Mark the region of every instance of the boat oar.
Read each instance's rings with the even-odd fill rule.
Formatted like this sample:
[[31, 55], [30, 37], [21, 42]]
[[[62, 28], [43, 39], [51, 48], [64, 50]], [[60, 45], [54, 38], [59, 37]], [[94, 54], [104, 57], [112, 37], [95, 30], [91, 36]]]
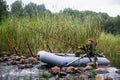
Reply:
[[71, 61], [65, 65], [68, 66], [72, 64], [72, 63], [82, 58], [88, 54], [85, 54], [80, 57]]

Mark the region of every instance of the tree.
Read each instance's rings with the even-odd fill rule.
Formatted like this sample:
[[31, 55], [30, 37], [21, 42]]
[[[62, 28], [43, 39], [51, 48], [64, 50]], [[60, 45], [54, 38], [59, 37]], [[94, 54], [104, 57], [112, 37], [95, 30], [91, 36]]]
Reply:
[[41, 11], [45, 11], [46, 9], [44, 4], [39, 5], [37, 7], [37, 11], [40, 12]]
[[11, 10], [13, 14], [15, 14], [19, 16], [23, 15], [23, 5], [22, 1], [15, 1], [11, 6]]
[[6, 16], [7, 16], [8, 11], [7, 10], [8, 6], [6, 5], [6, 1], [2, 0], [0, 0], [0, 24], [1, 22], [3, 17]]
[[31, 2], [32, 3], [28, 3], [30, 4], [26, 5], [24, 9], [27, 14], [31, 17], [32, 17], [32, 14], [37, 12], [37, 5], [36, 4]]
[[37, 14], [36, 13], [45, 11], [46, 9], [44, 4], [38, 5], [37, 5], [34, 3], [31, 2], [25, 6], [24, 10], [31, 18], [33, 14]]

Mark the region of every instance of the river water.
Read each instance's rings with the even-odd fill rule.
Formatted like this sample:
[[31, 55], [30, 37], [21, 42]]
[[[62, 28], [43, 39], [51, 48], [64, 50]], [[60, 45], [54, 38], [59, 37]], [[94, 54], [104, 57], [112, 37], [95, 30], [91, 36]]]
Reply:
[[[11, 65], [13, 66], [9, 65], [5, 64], [7, 63], [0, 63], [0, 80], [47, 80], [44, 78], [42, 77], [42, 73], [45, 71], [50, 70], [46, 68], [42, 69], [44, 68], [40, 69], [37, 68], [42, 65], [41, 63], [36, 65], [35, 64], [33, 68], [25, 69], [18, 69], [16, 65]], [[118, 70], [114, 67], [108, 67], [106, 68], [108, 72], [109, 73], [99, 73], [96, 75], [100, 75], [104, 77], [105, 78], [110, 77], [114, 80], [120, 80], [120, 74], [118, 74], [114, 71]], [[48, 80], [55, 80], [55, 77], [50, 77], [52, 78], [46, 79]], [[73, 76], [71, 80], [74, 80], [74, 76], [76, 75], [72, 75]], [[68, 75], [69, 76], [71, 77], [71, 75]]]

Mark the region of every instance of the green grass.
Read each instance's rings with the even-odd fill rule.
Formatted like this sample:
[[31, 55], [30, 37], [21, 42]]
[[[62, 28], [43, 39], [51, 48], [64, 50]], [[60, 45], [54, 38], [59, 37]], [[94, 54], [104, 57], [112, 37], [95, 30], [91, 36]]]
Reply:
[[[114, 66], [120, 67], [119, 65], [115, 65], [120, 61], [118, 56], [115, 56], [115, 54], [118, 55], [120, 54], [120, 46], [119, 48], [120, 42], [120, 35], [117, 35], [115, 36], [111, 34], [106, 33], [102, 31], [101, 30], [101, 19], [98, 15], [98, 17], [87, 16], [85, 20], [82, 20], [78, 18], [73, 19], [71, 16], [67, 16], [60, 14], [55, 14], [53, 15], [46, 13], [42, 14], [37, 14], [39, 15], [32, 17], [34, 18], [30, 18], [26, 16], [22, 17], [15, 17], [14, 15], [10, 15], [9, 18], [2, 22], [2, 25], [0, 25], [0, 51], [7, 50], [11, 51], [11, 53], [14, 53], [14, 47], [15, 47], [19, 54], [25, 55], [29, 55], [30, 52], [27, 46], [27, 44], [29, 44], [32, 51], [35, 55], [40, 50], [47, 50], [48, 52], [48, 48], [46, 47], [47, 43], [51, 48], [53, 52], [66, 52], [71, 46], [49, 37], [48, 35], [50, 35], [55, 38], [59, 39], [76, 46], [81, 46], [85, 44], [86, 44], [87, 40], [90, 38], [94, 39], [97, 44], [97, 50], [100, 51], [104, 52], [104, 54], [112, 61]], [[40, 32], [46, 33], [44, 34], [46, 35], [41, 34]], [[76, 47], [75, 50], [77, 50]], [[113, 62], [116, 61], [116, 63]]]

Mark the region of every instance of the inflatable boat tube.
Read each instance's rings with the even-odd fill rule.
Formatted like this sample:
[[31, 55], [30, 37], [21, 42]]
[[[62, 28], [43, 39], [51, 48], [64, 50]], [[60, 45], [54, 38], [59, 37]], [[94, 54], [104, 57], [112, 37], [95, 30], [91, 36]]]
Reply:
[[[71, 66], [81, 66], [85, 65], [90, 62], [88, 57], [84, 57], [79, 59], [78, 59], [78, 58], [80, 57], [70, 56], [71, 57], [67, 56], [63, 56], [55, 55], [55, 53], [51, 53], [44, 51], [39, 51], [37, 55], [40, 61], [41, 61], [50, 65], [61, 66], [67, 66], [65, 65], [74, 60], [76, 61], [72, 63]], [[110, 63], [110, 61], [104, 57], [97, 57], [98, 59], [98, 61], [97, 61], [99, 65], [108, 66]], [[94, 60], [94, 58], [90, 58], [92, 59], [93, 62]], [[79, 60], [77, 60], [76, 60], [76, 58], [77, 59]]]

